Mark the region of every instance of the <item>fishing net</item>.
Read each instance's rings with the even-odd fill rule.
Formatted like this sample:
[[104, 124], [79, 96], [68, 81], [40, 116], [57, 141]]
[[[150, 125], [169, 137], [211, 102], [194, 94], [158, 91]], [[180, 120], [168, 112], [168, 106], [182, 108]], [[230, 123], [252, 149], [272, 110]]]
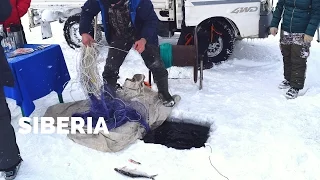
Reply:
[[99, 63], [103, 62], [105, 60], [99, 56], [99, 48], [97, 44], [94, 44], [90, 47], [82, 47], [81, 50], [80, 62], [78, 66], [78, 73], [80, 76], [80, 81], [81, 87], [85, 94], [86, 94], [89, 101], [89, 110], [85, 112], [74, 113], [72, 117], [81, 117], [86, 121], [88, 117], [92, 117], [92, 126], [96, 127], [98, 121], [101, 116], [105, 119], [108, 129], [110, 130], [121, 126], [127, 122], [139, 122], [145, 129], [148, 132], [150, 128], [147, 122], [148, 112], [144, 105], [136, 101], [125, 100], [118, 97], [115, 89], [108, 86], [108, 84], [104, 83], [99, 72], [98, 67]]
[[91, 47], [87, 46], [82, 46], [81, 49], [80, 53], [80, 57], [77, 64], [78, 77], [80, 84], [81, 88], [86, 96], [87, 96], [87, 98], [92, 95], [98, 96], [101, 92], [101, 87], [103, 83], [102, 77], [99, 73], [98, 65], [102, 62], [103, 62], [103, 58], [100, 56], [99, 47], [97, 44], [93, 44]]

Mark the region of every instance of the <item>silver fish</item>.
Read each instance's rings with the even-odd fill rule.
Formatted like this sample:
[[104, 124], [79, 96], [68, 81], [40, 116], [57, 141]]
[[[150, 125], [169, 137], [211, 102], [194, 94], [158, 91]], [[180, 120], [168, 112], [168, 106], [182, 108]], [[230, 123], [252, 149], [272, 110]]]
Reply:
[[114, 168], [115, 171], [123, 175], [133, 178], [146, 178], [154, 180], [154, 178], [158, 175], [149, 175], [143, 172], [138, 171], [133, 169], [130, 169], [126, 167], [121, 167], [123, 168]]

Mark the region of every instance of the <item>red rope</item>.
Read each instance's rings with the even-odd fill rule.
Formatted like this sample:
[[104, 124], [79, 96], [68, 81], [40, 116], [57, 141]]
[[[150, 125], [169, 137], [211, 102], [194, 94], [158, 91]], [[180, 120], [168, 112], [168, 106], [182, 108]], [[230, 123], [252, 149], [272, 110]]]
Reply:
[[222, 33], [216, 31], [215, 27], [212, 25], [211, 26], [211, 42], [213, 42], [214, 32], [219, 35], [220, 35], [221, 37]]
[[185, 37], [186, 42], [185, 45], [189, 45], [191, 42], [193, 38], [192, 34], [190, 33], [188, 33]]

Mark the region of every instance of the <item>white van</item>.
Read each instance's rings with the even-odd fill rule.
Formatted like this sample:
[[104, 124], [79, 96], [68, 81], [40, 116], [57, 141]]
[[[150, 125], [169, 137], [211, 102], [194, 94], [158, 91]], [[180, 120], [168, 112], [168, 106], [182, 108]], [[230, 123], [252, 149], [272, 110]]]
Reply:
[[[268, 37], [268, 30], [272, 18], [273, 0], [151, 0], [160, 21], [158, 31], [158, 35], [164, 37], [170, 37], [176, 32], [181, 32], [178, 44], [185, 44], [188, 33], [192, 34], [194, 27], [198, 26], [203, 36], [199, 36], [199, 43], [207, 49], [202, 52], [214, 62], [220, 62], [226, 60], [232, 53], [235, 40], [245, 38], [264, 38]], [[70, 47], [75, 48], [80, 47], [81, 37], [79, 34], [79, 26], [81, 7], [85, 2], [85, 0], [32, 0], [29, 12], [30, 28], [38, 26], [43, 26], [43, 38], [51, 38], [49, 22], [58, 21], [64, 24], [64, 35], [66, 40]], [[99, 32], [97, 34], [102, 35], [103, 28], [100, 13], [97, 19]]]

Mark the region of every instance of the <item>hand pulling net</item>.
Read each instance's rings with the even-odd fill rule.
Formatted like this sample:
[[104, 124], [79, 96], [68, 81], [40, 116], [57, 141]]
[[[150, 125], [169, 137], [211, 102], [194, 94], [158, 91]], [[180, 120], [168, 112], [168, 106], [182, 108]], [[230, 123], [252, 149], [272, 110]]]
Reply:
[[81, 87], [89, 99], [90, 107], [87, 112], [77, 113], [73, 114], [73, 117], [81, 117], [86, 121], [88, 117], [92, 117], [92, 126], [96, 127], [99, 117], [103, 117], [105, 119], [107, 126], [109, 130], [116, 128], [128, 122], [138, 122], [146, 129], [147, 133], [150, 129], [150, 128], [146, 120], [148, 114], [146, 108], [141, 103], [132, 101], [128, 102], [121, 99], [117, 97], [115, 90], [107, 85], [107, 83], [103, 83], [103, 81], [99, 73], [98, 67], [99, 61], [99, 53], [97, 44], [94, 44], [90, 47], [81, 47], [81, 55], [80, 62], [78, 67], [78, 71], [80, 76], [80, 81]]

